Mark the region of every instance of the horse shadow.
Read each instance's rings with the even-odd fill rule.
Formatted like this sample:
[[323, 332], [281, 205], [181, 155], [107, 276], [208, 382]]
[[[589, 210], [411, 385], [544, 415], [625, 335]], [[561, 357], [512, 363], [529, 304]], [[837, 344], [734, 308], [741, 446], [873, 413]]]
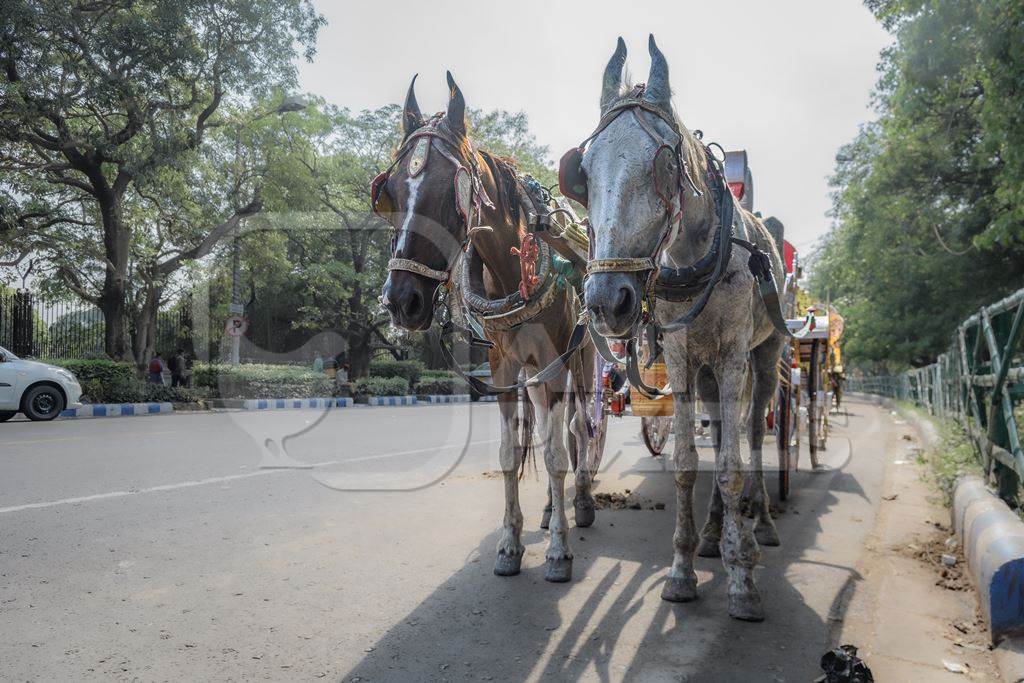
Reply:
[[[528, 548], [521, 575], [504, 579], [490, 573], [499, 530], [487, 534], [467, 557], [465, 564], [384, 634], [341, 680], [530, 680], [549, 677], [555, 680], [751, 680], [753, 673], [771, 680], [810, 680], [820, 673], [819, 656], [836, 645], [837, 627], [860, 578], [854, 568], [815, 556], [822, 528], [818, 516], [838, 504], [840, 492], [867, 498], [856, 476], [839, 469], [824, 473], [796, 472], [792, 496], [776, 521], [784, 546], [763, 549], [758, 578], [768, 617], [763, 625], [732, 621], [726, 614], [726, 573], [719, 558], [697, 558], [699, 599], [682, 605], [660, 601], [660, 591], [671, 559], [675, 501], [673, 473], [658, 458], [642, 457], [626, 469], [599, 477], [599, 490], [615, 489], [627, 475], [643, 475], [631, 493], [645, 509], [600, 510], [593, 528], [573, 528], [570, 536], [575, 555], [573, 584], [550, 584], [544, 581], [543, 551], [547, 535], [536, 528], [539, 511], [524, 510], [528, 520], [522, 539]], [[817, 570], [844, 574], [834, 595], [824, 596], [827, 608], [807, 604], [807, 573]], [[706, 514], [713, 476], [702, 448], [702, 469], [698, 475], [696, 496], [699, 526]], [[626, 441], [630, 452], [642, 443]], [[646, 504], [665, 503], [661, 511]]]

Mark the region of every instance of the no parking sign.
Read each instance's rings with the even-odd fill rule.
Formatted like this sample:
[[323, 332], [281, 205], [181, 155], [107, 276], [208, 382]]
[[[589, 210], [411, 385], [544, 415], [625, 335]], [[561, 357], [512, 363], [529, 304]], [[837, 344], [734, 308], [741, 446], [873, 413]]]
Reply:
[[229, 336], [236, 337], [240, 337], [244, 335], [248, 327], [249, 321], [241, 316], [232, 316], [227, 321], [225, 327], [225, 331]]

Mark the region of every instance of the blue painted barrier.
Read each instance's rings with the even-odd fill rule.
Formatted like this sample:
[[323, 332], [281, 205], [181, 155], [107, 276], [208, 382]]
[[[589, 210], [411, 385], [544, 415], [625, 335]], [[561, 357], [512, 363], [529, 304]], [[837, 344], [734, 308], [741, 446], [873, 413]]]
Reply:
[[349, 407], [353, 406], [353, 399], [346, 397], [320, 397], [322, 398], [288, 399], [253, 399], [245, 400], [242, 405], [243, 410], [268, 410], [291, 409], [320, 409]]
[[368, 405], [373, 406], [409, 406], [417, 404], [417, 396], [390, 396], [368, 397]]
[[67, 409], [61, 412], [60, 418], [82, 418], [105, 417], [135, 416], [155, 414], [168, 414], [173, 412], [173, 404], [168, 402], [162, 403], [134, 403], [112, 404], [84, 404], [79, 407]]
[[963, 548], [968, 568], [977, 586], [983, 614], [987, 621], [993, 644], [1011, 636], [1024, 634], [1024, 522], [1002, 501], [987, 489], [983, 481], [974, 475], [960, 478], [955, 488], [952, 512], [954, 529]]
[[425, 398], [426, 402], [433, 404], [440, 404], [463, 403], [470, 401], [470, 394], [455, 394], [453, 395], [427, 395]]

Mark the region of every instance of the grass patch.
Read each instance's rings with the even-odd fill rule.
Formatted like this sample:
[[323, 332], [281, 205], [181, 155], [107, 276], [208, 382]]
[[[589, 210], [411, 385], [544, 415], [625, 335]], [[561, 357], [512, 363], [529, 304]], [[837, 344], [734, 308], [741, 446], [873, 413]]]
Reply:
[[952, 420], [937, 423], [939, 431], [939, 438], [935, 445], [928, 450], [924, 457], [929, 467], [928, 479], [942, 494], [944, 503], [948, 508], [952, 503], [953, 489], [958, 478], [966, 474], [984, 475], [972, 442], [959, 424]]

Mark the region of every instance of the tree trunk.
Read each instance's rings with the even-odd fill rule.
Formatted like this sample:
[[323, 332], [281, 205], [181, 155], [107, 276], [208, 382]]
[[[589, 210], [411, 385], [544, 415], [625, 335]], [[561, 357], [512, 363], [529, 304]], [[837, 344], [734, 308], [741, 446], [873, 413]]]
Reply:
[[345, 336], [349, 346], [348, 353], [349, 362], [351, 367], [349, 373], [352, 380], [359, 379], [368, 376], [371, 356], [370, 343], [372, 334], [358, 333]]
[[128, 227], [124, 224], [122, 208], [123, 194], [112, 191], [99, 200], [104, 234], [104, 252], [107, 261], [103, 283], [99, 297], [99, 307], [103, 314], [105, 322], [105, 353], [115, 360], [132, 360], [128, 338], [126, 295], [130, 236]]
[[[163, 293], [163, 287], [148, 285], [144, 288], [142, 305], [135, 316], [135, 328], [136, 332], [133, 347], [133, 353], [136, 365], [140, 368], [144, 368], [152, 358], [156, 350], [157, 336], [157, 318], [159, 310], [159, 303]], [[163, 349], [165, 357], [169, 357], [175, 349]]]

